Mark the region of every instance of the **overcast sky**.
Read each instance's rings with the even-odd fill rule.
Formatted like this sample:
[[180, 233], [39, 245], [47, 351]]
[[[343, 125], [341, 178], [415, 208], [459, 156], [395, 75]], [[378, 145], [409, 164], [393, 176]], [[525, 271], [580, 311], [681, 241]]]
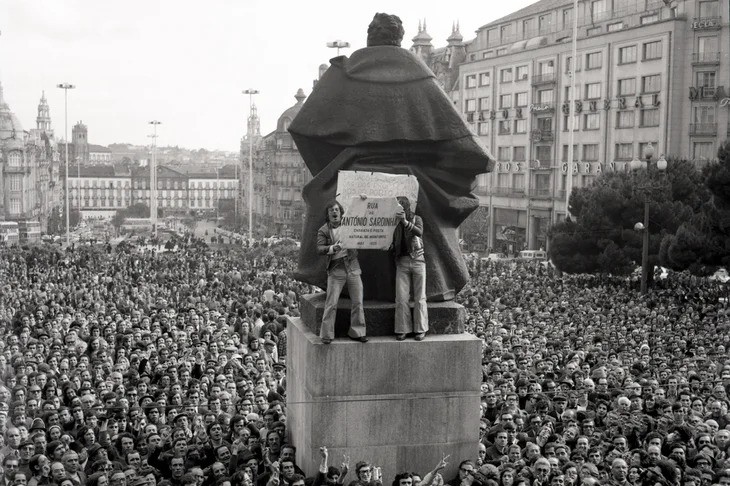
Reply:
[[326, 48], [326, 42], [339, 39], [351, 42], [352, 48], [341, 53], [345, 54], [365, 46], [367, 26], [376, 11], [400, 15], [406, 31], [403, 47], [410, 48], [420, 19], [425, 19], [435, 47], [444, 46], [453, 22], [458, 20], [465, 40], [471, 39], [478, 27], [530, 4], [535, 0], [438, 2], [422, 0], [319, 1], [299, 2], [291, 0], [135, 0], [113, 1], [83, 0], [1, 0], [0, 5], [0, 77], [8, 103], [26, 130], [35, 127], [36, 108], [42, 91], [46, 91], [54, 128], [59, 138], [63, 136], [63, 91], [54, 86], [65, 81], [77, 86], [69, 94], [69, 128], [80, 119], [88, 126], [90, 143], [103, 144], [118, 143], [149, 144], [150, 120], [160, 120], [158, 144], [236, 151], [247, 126], [248, 97], [240, 92], [250, 86], [262, 92], [254, 97], [260, 118], [262, 135], [272, 131], [281, 112], [295, 103], [294, 95], [299, 87], [309, 94], [319, 66], [335, 56], [335, 50]]

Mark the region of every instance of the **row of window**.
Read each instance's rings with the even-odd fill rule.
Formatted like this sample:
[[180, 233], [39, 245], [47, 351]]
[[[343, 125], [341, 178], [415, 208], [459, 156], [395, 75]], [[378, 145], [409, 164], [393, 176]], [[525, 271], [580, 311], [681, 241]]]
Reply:
[[[573, 162], [595, 162], [600, 160], [600, 144], [594, 143], [588, 144], [573, 144]], [[497, 149], [497, 160], [503, 162], [522, 162], [526, 160], [526, 146], [499, 146]], [[639, 143], [639, 151], [635, 152], [635, 143], [619, 143], [615, 144], [614, 160], [623, 161], [631, 160], [637, 154], [643, 153], [649, 142]], [[539, 146], [535, 152], [535, 159], [542, 161], [548, 161], [552, 160], [552, 149], [548, 146]], [[568, 154], [569, 150], [569, 145], [562, 145], [562, 161], [566, 162], [569, 158]], [[658, 146], [657, 142], [651, 142], [656, 151]]]
[[[662, 55], [662, 40], [657, 41], [651, 41], [642, 44], [642, 61], [647, 61], [661, 59]], [[637, 61], [638, 45], [632, 45], [630, 46], [620, 47], [618, 50], [618, 62], [620, 65], [632, 63], [636, 63]]]
[[[503, 109], [528, 106], [528, 91], [504, 94], [499, 96], [498, 108]], [[640, 94], [655, 94], [661, 91], [661, 75], [656, 74], [641, 76], [640, 81]], [[465, 112], [470, 113], [478, 110], [482, 111], [491, 110], [490, 97], [485, 96], [478, 98], [470, 98], [465, 100]], [[619, 97], [637, 95], [637, 78], [624, 78], [618, 80], [617, 89]], [[601, 81], [593, 83], [585, 83], [582, 88], [584, 100], [597, 100], [603, 97]], [[554, 103], [554, 89], [542, 89], [537, 91], [535, 103], [542, 104]], [[711, 83], [714, 87], [715, 77], [715, 72], [702, 72], [702, 76], [698, 76], [698, 82], [706, 83], [699, 86], [707, 86]], [[566, 85], [564, 99], [568, 101], [571, 97], [572, 87]]]

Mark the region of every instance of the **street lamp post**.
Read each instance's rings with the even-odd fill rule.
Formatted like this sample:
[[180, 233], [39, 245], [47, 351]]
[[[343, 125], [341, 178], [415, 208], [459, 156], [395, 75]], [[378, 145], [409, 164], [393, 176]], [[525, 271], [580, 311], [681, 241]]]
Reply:
[[153, 141], [152, 161], [150, 169], [151, 189], [150, 213], [151, 217], [153, 238], [157, 236], [157, 177], [156, 154], [157, 126], [162, 122], [155, 120], [147, 122], [152, 125], [154, 131], [151, 137]]
[[337, 50], [337, 56], [339, 57], [340, 53], [340, 49], [350, 48], [350, 43], [346, 41], [338, 40], [334, 40], [336, 41], [327, 42], [327, 47], [330, 48], [336, 48]]
[[[58, 88], [64, 89], [64, 105], [65, 127], [65, 185], [66, 189], [65, 193], [65, 208], [66, 230], [66, 244], [70, 246], [70, 212], [69, 195], [70, 191], [69, 182], [69, 166], [68, 143], [68, 121], [67, 98], [69, 89], [75, 89], [74, 85], [67, 83], [62, 83], [57, 85]], [[80, 191], [79, 193], [79, 205], [80, 203]], [[80, 179], [76, 182], [80, 184]]]
[[252, 160], [253, 148], [253, 130], [251, 117], [253, 112], [253, 103], [252, 98], [254, 94], [259, 94], [259, 91], [255, 89], [247, 89], [242, 92], [249, 95], [249, 121], [248, 128], [249, 138], [248, 142], [249, 160], [248, 203], [248, 222], [249, 242], [253, 242], [253, 164]]
[[[641, 293], [646, 294], [648, 290], [649, 260], [649, 226], [650, 222], [649, 218], [650, 214], [649, 205], [649, 194], [655, 187], [649, 182], [645, 185], [638, 188], [643, 191], [644, 205], [644, 219], [643, 223], [638, 223], [634, 226], [635, 230], [643, 231], [642, 238], [642, 262], [641, 285]], [[644, 150], [645, 163], [635, 157], [630, 163], [630, 167], [635, 174], [641, 170], [648, 170], [648, 167], [654, 155], [654, 148], [650, 142]], [[656, 166], [659, 172], [664, 173], [667, 168], [667, 162], [663, 155], [657, 161]]]

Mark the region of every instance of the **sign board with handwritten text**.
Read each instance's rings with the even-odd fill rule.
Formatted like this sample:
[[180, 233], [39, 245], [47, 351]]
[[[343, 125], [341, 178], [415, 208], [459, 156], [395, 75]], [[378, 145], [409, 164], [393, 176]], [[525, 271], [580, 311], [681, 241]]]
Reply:
[[357, 196], [351, 198], [347, 210], [342, 218], [339, 234], [340, 241], [343, 247], [349, 249], [388, 250], [392, 242], [394, 231], [400, 219], [395, 215], [400, 206], [394, 197], [379, 197], [363, 199]]

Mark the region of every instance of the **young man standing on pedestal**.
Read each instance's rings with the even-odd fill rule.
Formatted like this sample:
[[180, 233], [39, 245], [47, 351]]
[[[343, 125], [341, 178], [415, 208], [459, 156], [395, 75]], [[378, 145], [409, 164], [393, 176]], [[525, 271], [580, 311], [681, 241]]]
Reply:
[[343, 207], [336, 201], [332, 201], [326, 207], [326, 224], [320, 227], [317, 234], [317, 246], [319, 254], [327, 256], [327, 287], [325, 304], [320, 335], [324, 344], [330, 344], [335, 337], [335, 322], [339, 297], [343, 287], [347, 285], [351, 303], [351, 316], [348, 337], [361, 342], [367, 342], [365, 320], [363, 304], [363, 287], [361, 277], [361, 270], [357, 256], [357, 250], [343, 248], [339, 236], [341, 222], [343, 214]]
[[[411, 209], [410, 202], [407, 197], [397, 197], [398, 201], [401, 207], [396, 215], [401, 220], [395, 230], [393, 246], [396, 266], [396, 290], [395, 327], [396, 339], [400, 341], [405, 339], [407, 334], [411, 332], [415, 332], [415, 340], [422, 341], [428, 329], [428, 320], [426, 294], [426, 266], [423, 245], [423, 222], [420, 216], [415, 215]], [[412, 318], [409, 303], [411, 289], [413, 290], [414, 306]]]

